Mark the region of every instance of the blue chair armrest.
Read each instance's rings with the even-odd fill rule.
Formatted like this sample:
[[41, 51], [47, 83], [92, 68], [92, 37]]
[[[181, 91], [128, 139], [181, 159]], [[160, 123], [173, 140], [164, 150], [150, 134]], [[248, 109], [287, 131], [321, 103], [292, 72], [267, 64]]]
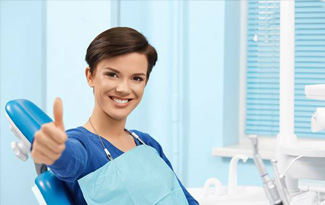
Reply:
[[54, 175], [52, 171], [46, 171], [38, 176], [35, 180], [35, 183], [39, 189], [44, 199], [48, 205], [59, 205], [57, 204], [64, 205], [68, 205], [73, 204], [73, 203], [66, 188], [65, 184]]

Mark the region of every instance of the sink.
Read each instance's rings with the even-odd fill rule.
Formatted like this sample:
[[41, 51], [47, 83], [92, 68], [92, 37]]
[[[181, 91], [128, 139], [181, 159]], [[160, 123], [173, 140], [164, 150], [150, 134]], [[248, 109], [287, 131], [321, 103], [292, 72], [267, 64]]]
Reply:
[[229, 169], [228, 186], [223, 186], [219, 179], [215, 178], [208, 178], [202, 188], [191, 188], [187, 189], [192, 196], [202, 205], [219, 205], [217, 204], [226, 205], [270, 205], [270, 202], [268, 200], [262, 187], [254, 186], [237, 186], [237, 164], [240, 159], [245, 162], [249, 158], [244, 155], [235, 155], [230, 162]]
[[263, 188], [255, 186], [237, 186], [236, 191], [234, 195], [227, 195], [228, 187], [222, 186], [221, 187], [195, 188], [191, 188], [187, 189], [194, 198], [199, 201], [200, 204], [205, 205], [219, 205], [217, 204], [226, 205], [271, 205], [267, 199]]

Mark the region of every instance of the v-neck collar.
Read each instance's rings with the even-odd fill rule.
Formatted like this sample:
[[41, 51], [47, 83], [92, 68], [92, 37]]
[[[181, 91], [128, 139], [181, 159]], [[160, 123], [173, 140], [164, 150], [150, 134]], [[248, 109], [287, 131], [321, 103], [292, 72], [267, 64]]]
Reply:
[[[99, 136], [101, 139], [112, 147], [114, 148], [114, 152], [115, 151], [121, 152], [118, 154], [119, 153], [115, 153], [119, 155], [124, 153], [126, 152], [124, 152], [111, 143], [110, 141], [105, 138], [104, 138], [101, 136]], [[82, 126], [78, 127], [89, 133], [93, 136], [97, 138], [98, 138], [98, 135], [97, 135], [89, 130]], [[141, 144], [136, 138], [131, 135], [134, 140], [134, 141], [137, 147], [138, 146]], [[127, 131], [131, 134], [132, 133], [127, 130], [126, 131]]]

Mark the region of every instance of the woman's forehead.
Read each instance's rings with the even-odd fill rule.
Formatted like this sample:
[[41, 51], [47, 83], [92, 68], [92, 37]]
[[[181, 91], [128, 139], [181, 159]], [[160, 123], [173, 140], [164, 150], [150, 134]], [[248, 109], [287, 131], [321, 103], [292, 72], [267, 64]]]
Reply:
[[134, 53], [130, 53], [132, 54], [128, 54], [114, 57], [106, 59], [101, 60], [98, 64], [97, 69], [104, 71], [109, 70], [117, 72], [140, 73], [145, 73], [147, 72], [148, 64], [146, 56], [142, 54]]

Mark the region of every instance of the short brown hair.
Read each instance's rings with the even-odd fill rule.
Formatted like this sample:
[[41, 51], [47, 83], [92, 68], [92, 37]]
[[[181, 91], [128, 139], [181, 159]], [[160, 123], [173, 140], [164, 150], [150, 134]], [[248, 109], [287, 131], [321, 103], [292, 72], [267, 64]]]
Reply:
[[140, 53], [146, 55], [148, 63], [147, 76], [148, 80], [153, 67], [156, 63], [158, 57], [155, 48], [149, 44], [146, 38], [140, 33], [134, 29], [126, 27], [116, 27], [107, 30], [98, 35], [90, 44], [87, 50], [85, 61], [89, 64], [91, 74], [95, 74], [97, 64], [102, 60], [121, 55], [135, 52]]

